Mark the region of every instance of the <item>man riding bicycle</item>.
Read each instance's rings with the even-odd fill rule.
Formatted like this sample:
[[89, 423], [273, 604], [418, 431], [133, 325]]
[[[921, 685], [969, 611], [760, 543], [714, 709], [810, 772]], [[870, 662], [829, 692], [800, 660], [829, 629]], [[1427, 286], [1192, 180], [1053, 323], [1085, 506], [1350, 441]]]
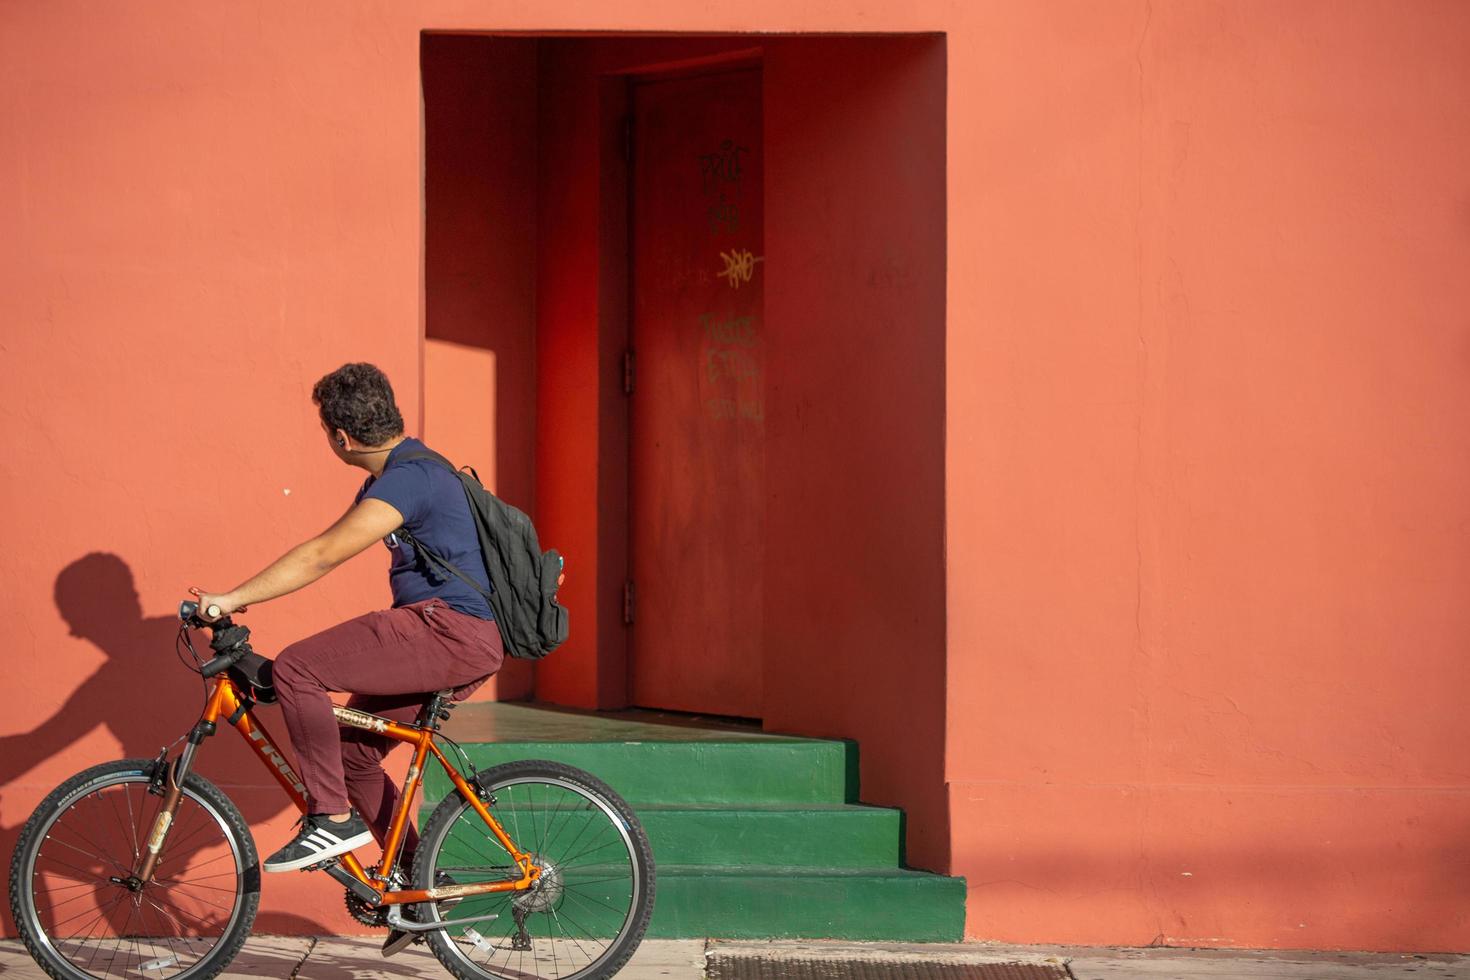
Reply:
[[[191, 589], [199, 601], [179, 604], [179, 640], [208, 694], [178, 753], [103, 762], [67, 778], [42, 800], [20, 830], [11, 864], [9, 910], [26, 949], [50, 976], [100, 980], [132, 974], [178, 980], [214, 977], [240, 952], [260, 909], [260, 871], [321, 870], [345, 888], [346, 907], [359, 922], [388, 928], [385, 957], [421, 939], [454, 977], [471, 980], [523, 977], [522, 963], [551, 963], [566, 980], [607, 980], [632, 957], [651, 921], [656, 886], [653, 852], [636, 812], [597, 776], [559, 762], [523, 758], [478, 770], [467, 756], [459, 767], [438, 744], [450, 699], [463, 699], [499, 668], [504, 654], [539, 657], [566, 638], [567, 614], [554, 598], [562, 567], [557, 551], [542, 551], [528, 519], [408, 437], [387, 378], [371, 364], [348, 364], [318, 381], [312, 392], [328, 442], [338, 459], [368, 472], [353, 504], [337, 522], [227, 593]], [[231, 613], [305, 587], [380, 538], [389, 546], [393, 608], [360, 616], [287, 647], [269, 677]], [[240, 733], [303, 815], [301, 831], [262, 863], [247, 822], [227, 794], [193, 768], [197, 752], [220, 727]], [[428, 761], [439, 763], [452, 786], [416, 835], [409, 813]], [[251, 709], [279, 700], [300, 761], [292, 771]], [[380, 766], [395, 741], [412, 745], [415, 757], [400, 791]], [[375, 866], [348, 853], [376, 837], [384, 849]], [[209, 626], [212, 658], [200, 659], [188, 631]], [[496, 920], [500, 933], [489, 940], [472, 927]], [[333, 706], [327, 692], [350, 693], [348, 708]]]
[[[221, 617], [305, 587], [380, 539], [389, 547], [392, 608], [363, 615], [290, 645], [274, 659], [274, 684], [311, 806], [297, 835], [263, 862], [265, 871], [280, 872], [308, 867], [385, 837], [400, 792], [380, 764], [394, 742], [374, 732], [338, 729], [328, 691], [351, 692], [350, 707], [401, 722], [412, 722], [428, 692], [450, 688], [461, 701], [500, 668], [503, 644], [487, 597], [491, 588], [465, 491], [455, 474], [430, 458], [403, 459], [426, 449], [420, 441], [406, 436], [388, 379], [373, 364], [350, 363], [318, 380], [311, 394], [330, 447], [339, 460], [369, 473], [349, 510], [325, 532], [297, 546], [234, 589], [221, 593], [192, 588], [202, 610], [217, 605]], [[475, 580], [473, 585], [455, 576], [440, 574], [395, 533], [400, 527]], [[404, 844], [403, 866], [411, 867], [418, 838], [410, 826]]]

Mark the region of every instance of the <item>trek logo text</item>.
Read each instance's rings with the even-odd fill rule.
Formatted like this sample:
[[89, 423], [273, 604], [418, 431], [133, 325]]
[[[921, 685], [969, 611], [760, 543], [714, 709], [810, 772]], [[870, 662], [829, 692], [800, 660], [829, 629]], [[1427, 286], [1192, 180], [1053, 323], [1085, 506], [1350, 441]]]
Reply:
[[285, 759], [260, 731], [251, 731], [248, 736], [251, 741], [260, 743], [259, 750], [293, 787], [299, 793], [305, 797], [307, 789]]

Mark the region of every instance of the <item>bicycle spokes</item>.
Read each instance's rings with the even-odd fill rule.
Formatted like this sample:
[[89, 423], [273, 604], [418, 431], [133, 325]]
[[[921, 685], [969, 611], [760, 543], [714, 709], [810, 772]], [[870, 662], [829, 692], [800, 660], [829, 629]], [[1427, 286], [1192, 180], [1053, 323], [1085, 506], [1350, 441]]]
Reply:
[[237, 920], [241, 904], [239, 848], [217, 813], [185, 794], [178, 798], [166, 845], [153, 858], [152, 880], [144, 882], [135, 872], [150, 861], [147, 841], [165, 802], [149, 792], [146, 774], [138, 773], [131, 779], [118, 779], [77, 795], [47, 827], [30, 860], [32, 921], [58, 956], [80, 971], [96, 976], [135, 976], [163, 980], [189, 970], [208, 954]]
[[[532, 772], [528, 762], [522, 776], [494, 782], [492, 812], [516, 847], [528, 850], [540, 872], [530, 889], [468, 897], [443, 919], [498, 913], [498, 919], [469, 926], [447, 925], [443, 952], [465, 963], [481, 976], [563, 978], [598, 974], [606, 962], [620, 957], [648, 911], [651, 882], [645, 840], [616, 807], [578, 779], [555, 768]], [[513, 880], [521, 875], [516, 863], [471, 807], [463, 806], [437, 814], [424, 839], [434, 848], [434, 870], [462, 884]]]

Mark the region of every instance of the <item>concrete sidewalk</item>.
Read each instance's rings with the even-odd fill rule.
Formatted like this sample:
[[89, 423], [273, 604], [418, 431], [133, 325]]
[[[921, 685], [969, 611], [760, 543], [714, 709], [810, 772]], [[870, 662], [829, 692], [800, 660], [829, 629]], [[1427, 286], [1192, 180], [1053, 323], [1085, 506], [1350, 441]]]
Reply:
[[[790, 973], [816, 965], [821, 976], [839, 980], [859, 969], [867, 977], [915, 975], [915, 967], [944, 965], [976, 967], [972, 975], [981, 980], [998, 964], [1024, 964], [1052, 968], [1057, 976], [1077, 980], [1387, 980], [1470, 980], [1470, 956], [1360, 953], [1003, 946], [988, 944], [918, 944], [803, 942], [745, 942], [710, 940], [648, 940], [618, 977], [622, 980], [704, 980], [711, 966], [726, 967], [750, 956], [767, 960], [764, 976], [783, 976], [782, 961], [791, 964]], [[273, 978], [281, 980], [387, 980], [448, 977], [441, 966], [421, 944], [385, 961], [374, 939], [254, 937], [221, 977], [230, 980]], [[47, 980], [17, 940], [0, 941], [0, 972], [6, 980]]]

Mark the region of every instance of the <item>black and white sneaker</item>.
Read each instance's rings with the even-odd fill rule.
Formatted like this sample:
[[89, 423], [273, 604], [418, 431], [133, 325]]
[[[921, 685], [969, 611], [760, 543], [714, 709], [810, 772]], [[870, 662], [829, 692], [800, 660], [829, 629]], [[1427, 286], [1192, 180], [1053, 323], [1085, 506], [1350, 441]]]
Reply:
[[282, 872], [302, 869], [349, 852], [372, 841], [372, 834], [356, 811], [351, 810], [347, 822], [332, 822], [326, 815], [308, 814], [300, 820], [301, 829], [295, 837], [261, 864], [266, 872]]
[[[387, 957], [394, 955], [410, 945], [422, 940], [424, 934], [395, 929], [390, 929], [381, 949], [382, 956]], [[445, 872], [437, 872], [435, 878], [435, 888], [458, 884], [457, 880]], [[464, 898], [456, 896], [439, 902], [437, 907], [442, 912], [461, 902]], [[404, 911], [405, 918], [411, 919], [415, 917], [414, 906], [407, 906]]]

